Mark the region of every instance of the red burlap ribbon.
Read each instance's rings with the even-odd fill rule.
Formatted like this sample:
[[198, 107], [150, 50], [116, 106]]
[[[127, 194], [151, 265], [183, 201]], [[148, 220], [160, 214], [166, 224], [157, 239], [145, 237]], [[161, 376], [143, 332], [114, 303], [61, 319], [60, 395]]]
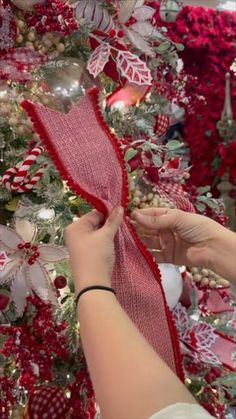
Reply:
[[[106, 215], [112, 208], [122, 205], [127, 213], [128, 195], [128, 185], [124, 159], [117, 139], [110, 131], [101, 114], [98, 104], [98, 92], [94, 89], [88, 93], [81, 100], [67, 115], [46, 108], [41, 105], [26, 102], [22, 104], [29, 114], [36, 128], [62, 176], [68, 183], [70, 187]], [[161, 282], [160, 272], [152, 256], [139, 239], [126, 216], [116, 239], [116, 262], [112, 279], [112, 283], [121, 304], [135, 324], [150, 343], [171, 368], [183, 379], [182, 365], [177, 334], [170, 310], [167, 306]]]

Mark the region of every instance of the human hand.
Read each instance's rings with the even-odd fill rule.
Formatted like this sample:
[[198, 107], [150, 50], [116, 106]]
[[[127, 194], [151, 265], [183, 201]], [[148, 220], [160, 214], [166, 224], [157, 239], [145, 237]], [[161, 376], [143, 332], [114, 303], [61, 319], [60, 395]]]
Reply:
[[92, 211], [67, 227], [65, 237], [70, 259], [75, 286], [76, 293], [88, 286], [95, 285], [103, 285], [110, 286], [115, 257], [114, 252], [114, 239], [123, 218], [123, 208], [116, 208], [110, 215], [103, 226], [104, 218], [102, 214], [96, 211]]
[[218, 223], [206, 217], [197, 214], [182, 212], [184, 211], [162, 208], [149, 208], [141, 210], [135, 210], [130, 217], [135, 221], [136, 227], [142, 239], [149, 249], [153, 250], [157, 262], [173, 263], [177, 265], [198, 266], [203, 266], [213, 269], [215, 256], [214, 251], [215, 245], [228, 231]]

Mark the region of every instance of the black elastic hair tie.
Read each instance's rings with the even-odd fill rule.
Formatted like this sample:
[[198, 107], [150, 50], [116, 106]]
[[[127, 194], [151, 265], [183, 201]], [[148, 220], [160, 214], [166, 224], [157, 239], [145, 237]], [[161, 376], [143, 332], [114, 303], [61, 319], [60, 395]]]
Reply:
[[81, 290], [75, 299], [75, 303], [77, 307], [77, 305], [79, 300], [82, 295], [87, 292], [91, 290], [101, 290], [111, 292], [116, 295], [116, 293], [114, 289], [110, 287], [99, 285], [93, 285], [95, 286], [90, 286], [85, 288]]

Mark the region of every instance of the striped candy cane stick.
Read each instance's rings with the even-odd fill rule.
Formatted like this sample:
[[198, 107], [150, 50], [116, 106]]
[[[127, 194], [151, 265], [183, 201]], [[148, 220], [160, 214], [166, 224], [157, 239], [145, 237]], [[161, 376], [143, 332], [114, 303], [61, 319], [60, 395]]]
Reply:
[[4, 174], [2, 180], [2, 182], [9, 191], [11, 191], [11, 181], [10, 181], [13, 176], [18, 172], [18, 169], [16, 165], [15, 167], [11, 168], [8, 169]]
[[39, 180], [42, 176], [45, 170], [46, 166], [38, 170], [32, 178], [29, 175], [29, 169], [36, 160], [39, 155], [44, 151], [44, 147], [38, 146], [31, 150], [29, 154], [24, 161], [19, 163], [14, 167], [7, 170], [2, 178], [2, 182], [9, 191], [22, 193], [31, 190]]
[[31, 166], [36, 160], [38, 156], [42, 153], [44, 149], [40, 146], [38, 146], [33, 149], [32, 150], [23, 162], [12, 182], [11, 187], [11, 189], [13, 192], [18, 190], [24, 182], [25, 179], [28, 174], [29, 169]]
[[18, 193], [22, 193], [29, 192], [37, 183], [41, 178], [47, 166], [48, 165], [44, 165], [44, 167], [40, 168], [35, 174], [32, 179], [31, 179], [26, 183], [25, 183], [19, 187], [17, 191]]

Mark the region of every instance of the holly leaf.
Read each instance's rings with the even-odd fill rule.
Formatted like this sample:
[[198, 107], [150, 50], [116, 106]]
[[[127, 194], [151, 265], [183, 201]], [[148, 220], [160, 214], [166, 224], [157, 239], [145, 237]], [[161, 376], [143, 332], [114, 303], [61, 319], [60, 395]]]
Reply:
[[87, 68], [90, 73], [95, 78], [102, 72], [109, 59], [111, 52], [111, 47], [109, 43], [105, 42], [99, 45], [93, 52], [90, 57], [88, 61]]
[[130, 148], [130, 150], [129, 148], [125, 154], [125, 159], [127, 162], [131, 160], [137, 153], [137, 149], [136, 151], [134, 148]]
[[182, 143], [178, 142], [180, 141], [174, 140], [172, 140], [168, 142], [167, 145], [166, 145], [169, 150], [174, 150], [178, 149], [182, 147]]
[[155, 49], [160, 53], [167, 51], [170, 47], [170, 42], [166, 41], [163, 42]]
[[211, 190], [211, 187], [209, 185], [205, 185], [207, 186], [199, 187], [197, 190], [197, 191], [200, 195], [204, 195], [205, 194]]
[[162, 166], [162, 160], [160, 156], [158, 155], [153, 155], [152, 160], [155, 166], [159, 168], [160, 167]]
[[134, 54], [129, 51], [119, 51], [116, 58], [117, 63], [117, 67], [120, 71], [123, 77], [124, 77], [130, 82], [135, 83], [139, 85], [152, 85], [152, 78], [150, 69], [147, 66], [145, 62], [141, 60], [138, 56]]

